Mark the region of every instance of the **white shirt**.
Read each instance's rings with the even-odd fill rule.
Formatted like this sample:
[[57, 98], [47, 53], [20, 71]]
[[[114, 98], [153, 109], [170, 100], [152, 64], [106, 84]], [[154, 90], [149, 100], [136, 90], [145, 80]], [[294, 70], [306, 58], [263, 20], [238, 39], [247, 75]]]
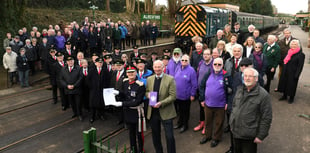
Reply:
[[250, 46], [246, 46], [247, 50], [246, 48], [246, 57], [248, 58], [250, 55], [253, 48], [253, 46], [248, 47]]

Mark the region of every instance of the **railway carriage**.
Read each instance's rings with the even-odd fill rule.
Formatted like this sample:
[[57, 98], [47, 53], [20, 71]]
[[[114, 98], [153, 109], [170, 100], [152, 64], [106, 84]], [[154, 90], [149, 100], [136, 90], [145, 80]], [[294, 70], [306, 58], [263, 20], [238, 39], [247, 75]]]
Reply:
[[211, 38], [216, 35], [217, 29], [223, 29], [226, 24], [232, 25], [232, 30], [235, 22], [240, 22], [241, 30], [245, 31], [249, 31], [247, 29], [248, 25], [253, 24], [256, 28], [261, 30], [263, 32], [266, 30], [277, 27], [279, 23], [278, 19], [273, 17], [256, 14], [241, 12], [232, 11], [225, 9], [217, 8], [213, 8], [206, 6], [200, 5], [191, 4], [185, 5], [180, 7], [177, 11], [175, 17], [175, 41], [177, 44], [177, 46], [182, 48], [182, 50], [187, 50], [192, 44], [191, 38], [194, 36], [198, 36], [202, 37], [204, 42], [208, 43]]

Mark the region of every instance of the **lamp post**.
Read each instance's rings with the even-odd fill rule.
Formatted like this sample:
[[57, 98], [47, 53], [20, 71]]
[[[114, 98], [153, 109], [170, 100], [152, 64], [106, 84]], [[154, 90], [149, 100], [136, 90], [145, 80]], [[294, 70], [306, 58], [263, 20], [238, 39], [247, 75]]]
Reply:
[[90, 6], [90, 9], [92, 9], [93, 15], [93, 21], [95, 21], [95, 9], [98, 9], [98, 7], [93, 4], [94, 5]]

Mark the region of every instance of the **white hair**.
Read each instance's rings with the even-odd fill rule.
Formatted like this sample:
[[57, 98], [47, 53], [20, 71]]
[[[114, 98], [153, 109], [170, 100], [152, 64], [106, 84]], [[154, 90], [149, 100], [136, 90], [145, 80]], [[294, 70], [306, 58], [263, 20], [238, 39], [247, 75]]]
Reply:
[[232, 49], [233, 51], [235, 48], [239, 48], [241, 52], [242, 53], [243, 53], [243, 49], [242, 45], [238, 44], [235, 44]]
[[291, 40], [290, 44], [291, 46], [292, 42], [296, 42], [299, 47], [301, 46], [300, 41], [298, 39], [295, 39]]
[[153, 64], [154, 66], [156, 63], [160, 63], [162, 67], [163, 68], [164, 68], [164, 64], [163, 61], [159, 60], [155, 60]]
[[268, 38], [266, 39], [272, 39], [274, 42], [276, 40], [276, 36], [274, 35], [268, 35]]
[[258, 71], [252, 67], [248, 67], [246, 68], [245, 68], [243, 72], [248, 71], [252, 71], [254, 73], [254, 77], [258, 77], [259, 75]]
[[194, 45], [197, 46], [201, 46], [202, 48], [203, 44], [202, 43], [198, 42]]

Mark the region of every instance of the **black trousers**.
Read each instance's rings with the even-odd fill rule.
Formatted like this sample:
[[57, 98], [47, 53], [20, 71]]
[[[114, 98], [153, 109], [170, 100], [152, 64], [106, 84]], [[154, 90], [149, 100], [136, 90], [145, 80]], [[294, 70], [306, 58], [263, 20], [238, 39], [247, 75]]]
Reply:
[[130, 46], [131, 36], [126, 36], [126, 46]]
[[165, 135], [167, 147], [167, 153], [176, 153], [176, 149], [174, 136], [173, 129], [173, 123], [172, 119], [164, 120], [161, 119], [159, 112], [153, 109], [152, 111], [152, 115], [150, 120], [152, 132], [152, 137], [154, 148], [155, 146], [156, 153], [163, 153], [163, 149], [161, 139], [161, 122], [163, 126], [165, 131]]
[[184, 126], [188, 127], [188, 123], [190, 112], [190, 106], [191, 102], [190, 99], [186, 100], [184, 100], [176, 99], [175, 104], [178, 108], [179, 114], [178, 112], [179, 116], [178, 124]]
[[[136, 38], [131, 38], [131, 40], [132, 46], [136, 46]], [[141, 44], [142, 44], [142, 43], [141, 42]]]
[[269, 71], [272, 69], [270, 68], [269, 67], [266, 71], [267, 81], [266, 85], [264, 87], [267, 92], [271, 91], [270, 90], [270, 88], [271, 80], [273, 80], [276, 70], [276, 68], [274, 72]]
[[63, 106], [67, 108], [69, 107], [69, 104], [67, 96], [64, 91], [64, 88], [58, 88], [60, 94], [62, 106]]
[[[138, 131], [138, 123], [126, 123], [127, 125], [127, 127], [129, 131], [130, 145], [131, 151], [134, 151], [136, 153], [142, 153], [143, 151], [143, 142], [141, 132]], [[137, 139], [138, 141], [139, 150], [137, 147]]]
[[238, 139], [234, 138], [233, 141], [234, 139], [234, 153], [257, 153], [257, 145], [258, 144], [254, 143], [254, 140], [250, 140]]
[[125, 49], [125, 38], [121, 38], [121, 47], [124, 51]]
[[76, 115], [81, 116], [82, 114], [80, 99], [80, 95], [78, 94], [68, 94], [67, 97], [68, 97], [68, 101], [69, 101], [72, 108], [73, 114]]
[[57, 102], [57, 85], [52, 85], [52, 91], [53, 101], [56, 102]]

